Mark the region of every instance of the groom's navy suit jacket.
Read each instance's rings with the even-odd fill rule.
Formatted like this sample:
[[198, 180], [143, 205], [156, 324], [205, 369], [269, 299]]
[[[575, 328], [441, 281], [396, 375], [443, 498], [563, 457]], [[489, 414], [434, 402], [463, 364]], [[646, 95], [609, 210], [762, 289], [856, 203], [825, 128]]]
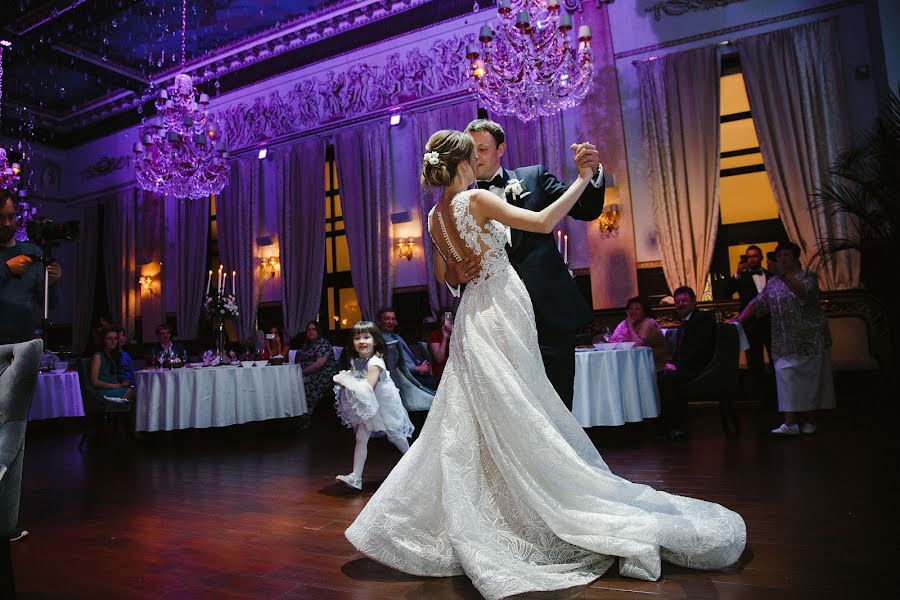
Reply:
[[[559, 252], [555, 235], [529, 232], [511, 229], [512, 246], [508, 248], [509, 259], [528, 290], [535, 312], [537, 330], [541, 336], [554, 336], [571, 334], [594, 317], [592, 310], [578, 289]], [[542, 165], [534, 165], [511, 170], [503, 169], [503, 175], [506, 182], [518, 178], [528, 195], [523, 192], [518, 201], [508, 198], [510, 202], [525, 209], [540, 211], [560, 197], [568, 189]], [[605, 187], [589, 184], [568, 214], [575, 219], [587, 221], [597, 219], [603, 210]]]

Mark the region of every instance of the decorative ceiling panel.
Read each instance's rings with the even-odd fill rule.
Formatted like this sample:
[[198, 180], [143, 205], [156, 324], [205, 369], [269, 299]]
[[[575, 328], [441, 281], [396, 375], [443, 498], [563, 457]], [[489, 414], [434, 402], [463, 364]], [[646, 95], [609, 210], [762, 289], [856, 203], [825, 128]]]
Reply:
[[[181, 3], [176, 0], [0, 0], [0, 37], [13, 42], [13, 48], [4, 54], [4, 116], [0, 131], [19, 137], [40, 130], [43, 142], [63, 146], [137, 122], [152, 108], [148, 88], [167, 84], [181, 69]], [[187, 0], [186, 69], [208, 94], [225, 93], [315, 60], [359, 47], [471, 11], [473, 0]]]

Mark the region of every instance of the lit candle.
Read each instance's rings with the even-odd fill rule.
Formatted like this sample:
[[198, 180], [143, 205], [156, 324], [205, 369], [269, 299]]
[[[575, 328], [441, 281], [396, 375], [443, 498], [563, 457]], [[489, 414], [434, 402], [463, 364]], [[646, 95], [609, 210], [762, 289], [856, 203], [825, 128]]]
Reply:
[[567, 233], [564, 237], [564, 254], [563, 252], [564, 263], [568, 265], [568, 236]]
[[222, 287], [222, 283], [223, 281], [222, 276], [223, 272], [223, 268], [220, 264], [219, 270], [218, 268], [217, 285], [217, 293], [221, 295]]
[[212, 270], [209, 270], [208, 277], [208, 279], [206, 289], [206, 295], [209, 295], [210, 289], [211, 284]]
[[562, 251], [562, 234], [561, 230], [557, 230], [557, 250], [560, 254]]
[[232, 271], [232, 295], [236, 295], [235, 283], [236, 281], [236, 271]]

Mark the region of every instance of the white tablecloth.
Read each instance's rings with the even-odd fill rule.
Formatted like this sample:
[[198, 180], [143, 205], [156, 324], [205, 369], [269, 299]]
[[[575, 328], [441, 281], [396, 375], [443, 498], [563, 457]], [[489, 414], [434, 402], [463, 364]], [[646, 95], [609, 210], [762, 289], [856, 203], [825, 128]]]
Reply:
[[307, 410], [301, 366], [297, 365], [246, 367], [184, 368], [165, 371], [136, 371], [137, 400], [136, 405], [136, 431], [150, 431], [218, 427], [249, 422], [303, 415]]
[[628, 422], [637, 422], [643, 419], [657, 417], [659, 413], [659, 399], [652, 351], [647, 347], [622, 350], [576, 352], [576, 364], [574, 388], [573, 415], [583, 427], [600, 426], [620, 426]]
[[79, 417], [84, 416], [83, 405], [78, 376], [76, 372], [68, 372], [60, 374], [44, 373], [39, 374], [29, 415], [29, 420], [35, 420], [74, 416]]

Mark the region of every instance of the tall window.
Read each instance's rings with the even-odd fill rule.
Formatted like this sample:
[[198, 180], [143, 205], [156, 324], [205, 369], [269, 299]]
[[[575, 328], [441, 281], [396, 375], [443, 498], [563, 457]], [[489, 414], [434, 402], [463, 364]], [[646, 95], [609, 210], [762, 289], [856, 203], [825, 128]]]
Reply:
[[787, 238], [780, 218], [761, 154], [738, 56], [733, 54], [723, 57], [720, 84], [720, 221], [711, 272], [728, 277], [736, 271], [740, 257], [751, 243], [760, 246], [764, 254], [774, 249], [778, 241]]
[[320, 314], [328, 314], [328, 330], [333, 331], [351, 328], [361, 317], [358, 301], [352, 282], [348, 247], [337, 177], [337, 172], [333, 147], [329, 147], [326, 154], [325, 174], [326, 230], [325, 238], [326, 246], [323, 291]]

